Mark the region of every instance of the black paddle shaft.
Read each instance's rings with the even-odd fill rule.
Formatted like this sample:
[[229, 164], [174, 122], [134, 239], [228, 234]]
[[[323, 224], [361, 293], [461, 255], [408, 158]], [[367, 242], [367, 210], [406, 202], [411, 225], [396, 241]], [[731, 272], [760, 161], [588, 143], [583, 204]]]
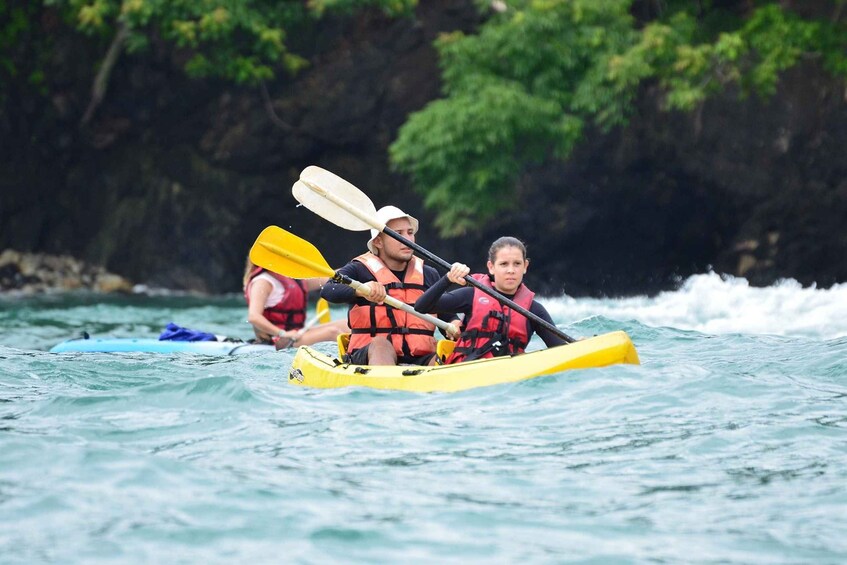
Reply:
[[[554, 333], [568, 343], [573, 343], [575, 340], [550, 323], [522, 307], [493, 288], [487, 286], [471, 276], [466, 274], [465, 279], [467, 283], [475, 287], [521, 314]], [[439, 265], [443, 268], [449, 270], [452, 266], [451, 264], [415, 243], [408, 240], [393, 230], [386, 226], [382, 231], [394, 239], [411, 248], [428, 259]]]

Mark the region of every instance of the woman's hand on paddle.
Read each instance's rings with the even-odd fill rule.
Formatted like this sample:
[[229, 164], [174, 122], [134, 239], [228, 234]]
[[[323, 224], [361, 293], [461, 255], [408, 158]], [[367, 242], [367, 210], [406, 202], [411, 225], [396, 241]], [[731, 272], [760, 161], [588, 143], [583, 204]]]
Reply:
[[460, 330], [461, 320], [454, 320], [449, 324], [445, 331], [447, 336], [449, 340], [457, 341], [461, 334], [461, 328]]
[[273, 339], [276, 351], [277, 350], [285, 349], [292, 346], [296, 341], [299, 336], [299, 330], [290, 330], [282, 333], [278, 336]]
[[377, 304], [382, 304], [386, 297], [386, 291], [384, 286], [376, 281], [370, 281], [372, 282], [365, 283], [356, 290], [356, 294], [368, 300]]
[[468, 266], [464, 264], [456, 262], [452, 265], [449, 272], [447, 274], [447, 278], [453, 283], [458, 284], [464, 286], [467, 282], [463, 279], [471, 272]]

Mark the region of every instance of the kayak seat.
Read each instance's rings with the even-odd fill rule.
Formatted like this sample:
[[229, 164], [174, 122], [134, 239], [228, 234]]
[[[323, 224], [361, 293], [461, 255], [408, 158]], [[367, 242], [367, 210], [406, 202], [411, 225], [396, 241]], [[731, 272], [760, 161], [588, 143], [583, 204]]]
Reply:
[[[456, 343], [455, 341], [447, 340], [438, 340], [437, 345], [436, 352], [438, 364], [443, 364], [452, 353]], [[350, 333], [343, 333], [338, 335], [336, 340], [338, 349], [338, 359], [343, 360], [346, 354], [351, 335]]]
[[347, 347], [349, 343], [351, 335], [350, 333], [342, 333], [337, 336], [338, 356], [339, 359], [343, 360], [347, 352]]
[[438, 340], [437, 345], [436, 351], [438, 364], [444, 364], [446, 360], [452, 353], [456, 344], [455, 341], [440, 339], [442, 340]]

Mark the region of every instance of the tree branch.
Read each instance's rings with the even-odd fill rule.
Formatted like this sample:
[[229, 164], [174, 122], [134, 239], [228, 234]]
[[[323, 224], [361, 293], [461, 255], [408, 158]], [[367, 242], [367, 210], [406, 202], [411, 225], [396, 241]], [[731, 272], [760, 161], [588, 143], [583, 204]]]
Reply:
[[129, 29], [126, 23], [122, 21], [119, 24], [119, 28], [109, 48], [92, 85], [92, 90], [91, 99], [80, 123], [81, 128], [85, 126], [89, 123], [97, 109], [100, 105], [105, 95], [111, 73], [118, 59], [129, 34]]
[[260, 85], [264, 106], [267, 114], [272, 123], [278, 127], [289, 131], [293, 130], [292, 126], [280, 118], [275, 112], [265, 81], [261, 80]]

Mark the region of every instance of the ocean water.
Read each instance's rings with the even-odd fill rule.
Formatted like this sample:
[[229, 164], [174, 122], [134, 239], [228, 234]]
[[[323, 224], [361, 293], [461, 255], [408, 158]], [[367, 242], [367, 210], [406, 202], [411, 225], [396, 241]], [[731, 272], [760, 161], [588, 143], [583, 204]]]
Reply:
[[790, 280], [763, 290], [711, 274], [692, 277], [679, 290], [652, 297], [601, 300], [549, 297], [542, 299], [561, 329], [577, 337], [625, 329], [637, 346], [643, 364], [578, 371], [450, 394], [420, 394], [359, 389], [313, 390], [287, 384], [290, 351], [235, 357], [147, 354], [50, 354], [51, 345], [86, 331], [93, 336], [157, 336], [167, 322], [246, 339], [250, 333], [240, 298], [66, 296], [0, 298], [0, 563], [752, 563], [847, 563], [847, 284], [827, 289], [803, 288]]

